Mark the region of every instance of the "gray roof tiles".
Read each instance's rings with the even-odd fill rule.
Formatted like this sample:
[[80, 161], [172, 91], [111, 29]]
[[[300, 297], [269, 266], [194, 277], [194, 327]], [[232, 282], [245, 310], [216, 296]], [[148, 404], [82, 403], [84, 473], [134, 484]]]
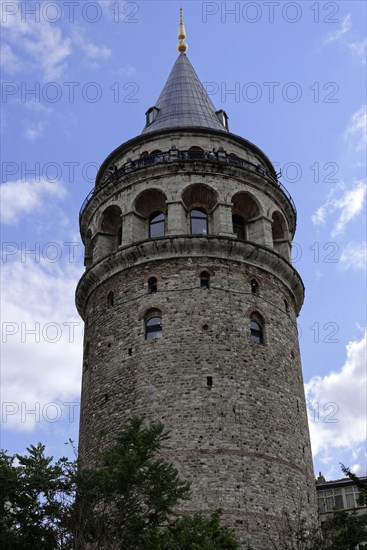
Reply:
[[179, 127], [195, 127], [210, 128], [227, 132], [228, 131], [221, 123], [216, 114], [215, 108], [200, 80], [186, 55], [187, 54], [180, 54], [174, 65], [155, 106], [159, 111], [153, 123], [144, 127], [142, 134], [164, 129]]

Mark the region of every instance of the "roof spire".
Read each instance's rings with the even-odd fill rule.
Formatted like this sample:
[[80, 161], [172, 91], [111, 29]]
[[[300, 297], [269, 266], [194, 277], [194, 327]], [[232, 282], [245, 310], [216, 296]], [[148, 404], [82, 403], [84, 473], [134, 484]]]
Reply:
[[177, 46], [177, 50], [182, 54], [183, 54], [187, 51], [188, 47], [187, 43], [185, 41], [186, 35], [185, 28], [183, 20], [183, 16], [182, 12], [183, 12], [182, 8], [180, 8], [180, 20], [178, 34], [179, 43]]

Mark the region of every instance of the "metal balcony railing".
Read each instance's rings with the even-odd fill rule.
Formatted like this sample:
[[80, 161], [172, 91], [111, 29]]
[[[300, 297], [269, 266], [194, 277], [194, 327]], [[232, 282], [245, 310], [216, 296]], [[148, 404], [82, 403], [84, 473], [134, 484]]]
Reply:
[[296, 216], [297, 213], [295, 204], [290, 194], [287, 190], [272, 173], [264, 169], [261, 165], [257, 165], [249, 161], [243, 159], [233, 154], [227, 154], [223, 151], [216, 152], [199, 150], [195, 149], [191, 150], [183, 150], [173, 149], [167, 152], [161, 152], [144, 156], [134, 161], [127, 162], [119, 168], [115, 167], [108, 170], [106, 175], [96, 187], [92, 189], [84, 201], [81, 207], [79, 217], [81, 218], [87, 204], [94, 194], [111, 183], [118, 181], [120, 177], [133, 171], [160, 164], [166, 164], [181, 161], [203, 160], [215, 163], [223, 163], [240, 167], [248, 171], [265, 176], [273, 185], [281, 189], [287, 198]]

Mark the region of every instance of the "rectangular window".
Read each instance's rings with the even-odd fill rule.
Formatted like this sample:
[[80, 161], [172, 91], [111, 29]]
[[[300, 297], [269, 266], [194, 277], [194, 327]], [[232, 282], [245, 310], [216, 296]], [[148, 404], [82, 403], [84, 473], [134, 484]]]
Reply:
[[355, 501], [353, 492], [345, 495], [346, 497], [346, 507], [349, 508], [354, 508], [355, 506]]
[[334, 498], [332, 497], [327, 497], [326, 500], [326, 507], [327, 511], [332, 511], [334, 507]]
[[343, 503], [343, 499], [342, 495], [336, 495], [335, 498], [335, 508], [339, 510], [342, 510], [344, 507]]

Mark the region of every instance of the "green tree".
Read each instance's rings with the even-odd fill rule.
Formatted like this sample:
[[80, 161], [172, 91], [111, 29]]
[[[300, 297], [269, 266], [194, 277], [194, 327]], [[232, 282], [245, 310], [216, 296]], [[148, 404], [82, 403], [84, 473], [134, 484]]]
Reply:
[[11, 457], [4, 452], [0, 453], [0, 545], [2, 549], [15, 549], [30, 550], [36, 548], [43, 550], [65, 548], [70, 540], [69, 525], [76, 489], [75, 464], [64, 457], [52, 465], [52, 457], [45, 456], [45, 446], [39, 445], [27, 448], [28, 454], [23, 456], [18, 454]]
[[187, 515], [180, 518], [164, 530], [162, 536], [161, 550], [219, 550], [226, 549], [230, 550], [239, 548], [238, 544], [229, 530], [220, 526], [220, 511], [218, 510], [209, 517], [205, 517], [200, 514], [196, 514], [192, 516]]
[[356, 510], [350, 513], [343, 511], [339, 511], [335, 510], [332, 515], [322, 522], [321, 526], [323, 535], [323, 541], [320, 546], [316, 546], [315, 550], [321, 549], [330, 550], [355, 550], [358, 544], [367, 540], [367, 515], [363, 514], [359, 515]]
[[221, 524], [219, 510], [208, 517], [199, 514], [179, 517], [175, 511], [178, 503], [190, 499], [190, 483], [181, 480], [175, 467], [165, 460], [162, 453], [168, 448], [169, 435], [161, 423], [144, 427], [142, 418], [133, 418], [119, 435], [114, 445], [103, 454], [99, 467], [93, 469], [77, 468], [77, 462], [63, 458], [54, 463], [52, 458], [45, 456], [45, 447], [41, 444], [27, 448], [28, 454], [10, 457], [4, 451], [0, 456], [0, 546], [2, 550], [45, 550], [64, 549], [83, 550], [87, 547], [94, 550], [114, 549], [133, 550], [191, 550], [196, 548], [206, 550], [229, 550], [239, 548], [231, 531]]

